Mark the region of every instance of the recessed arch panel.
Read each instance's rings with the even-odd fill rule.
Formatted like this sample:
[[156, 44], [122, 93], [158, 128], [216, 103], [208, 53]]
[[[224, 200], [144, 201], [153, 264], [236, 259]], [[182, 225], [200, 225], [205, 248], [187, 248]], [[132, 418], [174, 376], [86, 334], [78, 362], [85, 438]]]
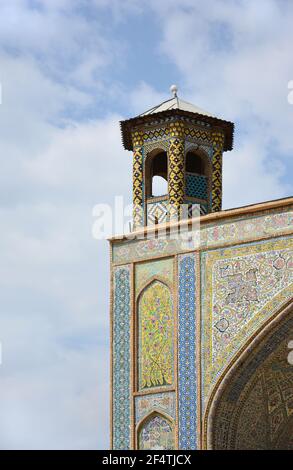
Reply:
[[280, 449], [293, 450], [293, 367], [288, 360], [289, 351], [288, 346], [293, 336], [293, 310], [291, 304], [273, 321], [267, 327], [265, 333], [261, 332], [249, 345], [235, 364], [231, 368], [218, 386], [208, 415], [208, 447], [217, 450], [247, 450], [252, 449], [259, 450]]
[[147, 417], [143, 421], [138, 427], [137, 440], [137, 445], [138, 449], [143, 450], [171, 450], [175, 449], [174, 428], [172, 421], [166, 416], [162, 414], [157, 412], [153, 412]]
[[153, 280], [150, 284], [146, 286], [139, 296], [137, 304], [138, 336], [138, 349], [137, 353], [138, 377], [138, 386], [139, 390], [157, 387], [171, 386], [174, 381], [174, 325], [173, 304], [171, 292], [168, 286], [159, 280]]

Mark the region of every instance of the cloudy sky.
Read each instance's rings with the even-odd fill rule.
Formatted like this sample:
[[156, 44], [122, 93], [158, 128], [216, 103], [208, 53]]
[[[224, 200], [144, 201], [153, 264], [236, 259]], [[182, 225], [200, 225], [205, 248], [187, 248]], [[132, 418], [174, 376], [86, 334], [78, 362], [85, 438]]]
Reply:
[[109, 444], [108, 374], [109, 360], [108, 320], [109, 268], [107, 242], [94, 240], [92, 236], [93, 208], [98, 203], [113, 203], [115, 195], [123, 195], [129, 202], [131, 194], [131, 154], [122, 149], [118, 121], [132, 116], [169, 97], [169, 85], [176, 83], [182, 98], [236, 124], [234, 151], [226, 153], [224, 168], [224, 208], [289, 196], [292, 192], [293, 106], [288, 103], [288, 82], [293, 79], [292, 47], [293, 41], [293, 2], [289, 0], [109, 0], [0, 0], [0, 80], [2, 88], [2, 102], [0, 106], [0, 149], [1, 161], [0, 184], [0, 240], [1, 252], [0, 275], [1, 290], [0, 339], [2, 346], [2, 364], [0, 368], [0, 448], [5, 449], [84, 449], [107, 448]]

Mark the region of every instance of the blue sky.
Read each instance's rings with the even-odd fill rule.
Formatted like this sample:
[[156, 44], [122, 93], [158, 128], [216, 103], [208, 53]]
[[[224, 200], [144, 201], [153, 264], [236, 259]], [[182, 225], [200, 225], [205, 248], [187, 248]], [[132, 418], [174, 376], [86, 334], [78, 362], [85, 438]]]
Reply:
[[293, 2], [284, 0], [197, 0], [123, 0], [0, 0], [0, 81], [2, 85], [2, 103], [0, 107], [0, 152], [2, 165], [0, 175], [0, 233], [1, 253], [0, 274], [1, 292], [0, 337], [4, 361], [0, 368], [0, 446], [5, 449], [26, 448], [106, 448], [109, 442], [108, 375], [109, 344], [108, 339], [109, 260], [107, 243], [92, 239], [92, 208], [99, 203], [113, 203], [114, 195], [123, 195], [129, 202], [131, 195], [131, 154], [122, 149], [118, 120], [132, 116], [169, 97], [169, 85], [178, 83], [180, 97], [236, 124], [234, 151], [225, 154], [224, 173], [224, 208], [288, 196], [292, 194], [293, 106], [288, 104], [288, 82], [293, 79], [292, 49], [293, 37]]

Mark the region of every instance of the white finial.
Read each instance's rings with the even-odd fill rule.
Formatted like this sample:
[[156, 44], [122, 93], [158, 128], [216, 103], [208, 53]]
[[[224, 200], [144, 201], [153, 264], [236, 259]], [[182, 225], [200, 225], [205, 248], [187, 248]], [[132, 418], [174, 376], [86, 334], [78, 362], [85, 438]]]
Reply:
[[171, 84], [170, 91], [172, 94], [173, 92], [174, 97], [177, 97], [178, 88], [177, 85], [173, 84], [172, 86]]

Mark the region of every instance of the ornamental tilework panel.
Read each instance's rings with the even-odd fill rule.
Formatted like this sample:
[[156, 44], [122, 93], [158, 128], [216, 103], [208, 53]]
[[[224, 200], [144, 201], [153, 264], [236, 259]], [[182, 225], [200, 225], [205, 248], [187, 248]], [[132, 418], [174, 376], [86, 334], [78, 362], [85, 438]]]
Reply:
[[202, 246], [211, 247], [223, 244], [224, 243], [238, 243], [259, 238], [265, 238], [283, 234], [292, 233], [293, 227], [293, 214], [292, 210], [285, 210], [267, 215], [253, 216], [245, 216], [237, 220], [231, 222], [229, 221], [225, 223], [214, 223], [206, 227], [202, 232], [201, 240]]
[[160, 393], [142, 396], [135, 397], [135, 405], [136, 425], [146, 416], [155, 410], [160, 411], [168, 415], [175, 420], [176, 414], [176, 401], [174, 392], [163, 392], [165, 393]]
[[169, 220], [169, 201], [163, 200], [164, 201], [160, 201], [152, 202], [153, 203], [148, 202], [147, 207], [147, 224], [149, 225], [153, 225], [157, 223], [159, 224], [170, 221]]
[[179, 291], [178, 320], [178, 377], [179, 421], [179, 448], [183, 450], [197, 449], [197, 384], [196, 361], [196, 274], [197, 269], [196, 255], [192, 254], [190, 255], [183, 255], [178, 257]]
[[202, 337], [203, 347], [202, 351], [203, 365], [203, 397], [207, 399], [211, 389], [228, 363], [245, 342], [261, 325], [265, 321], [292, 297], [293, 262], [292, 257], [292, 239], [288, 238], [257, 243], [229, 249], [217, 250], [202, 255], [202, 298], [203, 320]]
[[169, 386], [173, 384], [174, 378], [174, 324], [172, 298], [169, 288], [161, 282], [154, 281], [144, 290], [139, 299], [138, 304], [138, 361], [139, 383], [139, 389], [143, 389], [155, 387]]
[[168, 282], [171, 286], [173, 282], [173, 258], [167, 258], [165, 259], [157, 260], [149, 262], [138, 263], [135, 267], [135, 288], [136, 294], [148, 283], [151, 278], [157, 277]]
[[[213, 248], [225, 244], [236, 244], [246, 241], [252, 241], [258, 238], [269, 238], [275, 236], [285, 235], [291, 233], [293, 228], [293, 214], [292, 210], [279, 210], [274, 213], [264, 215], [252, 216], [246, 216], [232, 221], [224, 222], [220, 221], [208, 225], [204, 225], [200, 232], [200, 238], [201, 248]], [[150, 258], [169, 255], [196, 249], [198, 246], [198, 236], [194, 232], [194, 237], [195, 243], [192, 243], [188, 246], [179, 239], [169, 239], [162, 238], [143, 240], [135, 240], [127, 242], [117, 243], [113, 244], [113, 262], [121, 264], [144, 259], [146, 257]]]
[[212, 137], [214, 150], [212, 162], [213, 163], [212, 184], [212, 212], [220, 211], [222, 206], [222, 157], [224, 141], [224, 135], [220, 132], [213, 132]]
[[170, 139], [170, 145], [168, 153], [169, 163], [169, 167], [168, 190], [171, 216], [178, 213], [180, 206], [184, 201], [185, 186], [184, 167], [184, 140], [177, 138]]
[[113, 424], [113, 448], [119, 450], [130, 449], [130, 363], [131, 359], [130, 352], [130, 326], [131, 304], [130, 269], [129, 265], [114, 269], [113, 330]]
[[151, 416], [141, 428], [139, 432], [139, 450], [170, 450], [174, 449], [174, 431], [172, 425], [168, 420], [158, 414]]
[[[201, 129], [197, 127], [190, 127], [185, 125], [177, 120], [176, 125], [177, 125], [177, 130], [174, 123], [168, 126], [164, 126], [161, 124], [159, 128], [146, 131], [143, 135], [143, 139], [145, 143], [154, 142], [158, 140], [164, 140], [168, 139], [174, 135], [178, 135], [178, 129], [180, 132], [180, 137], [184, 137], [191, 141], [195, 142], [197, 144], [201, 143], [205, 146], [210, 148], [211, 140], [211, 136], [210, 131]], [[198, 123], [200, 126], [206, 124], [202, 123]], [[175, 129], [175, 134], [173, 133]], [[178, 128], [179, 123], [179, 129]]]

